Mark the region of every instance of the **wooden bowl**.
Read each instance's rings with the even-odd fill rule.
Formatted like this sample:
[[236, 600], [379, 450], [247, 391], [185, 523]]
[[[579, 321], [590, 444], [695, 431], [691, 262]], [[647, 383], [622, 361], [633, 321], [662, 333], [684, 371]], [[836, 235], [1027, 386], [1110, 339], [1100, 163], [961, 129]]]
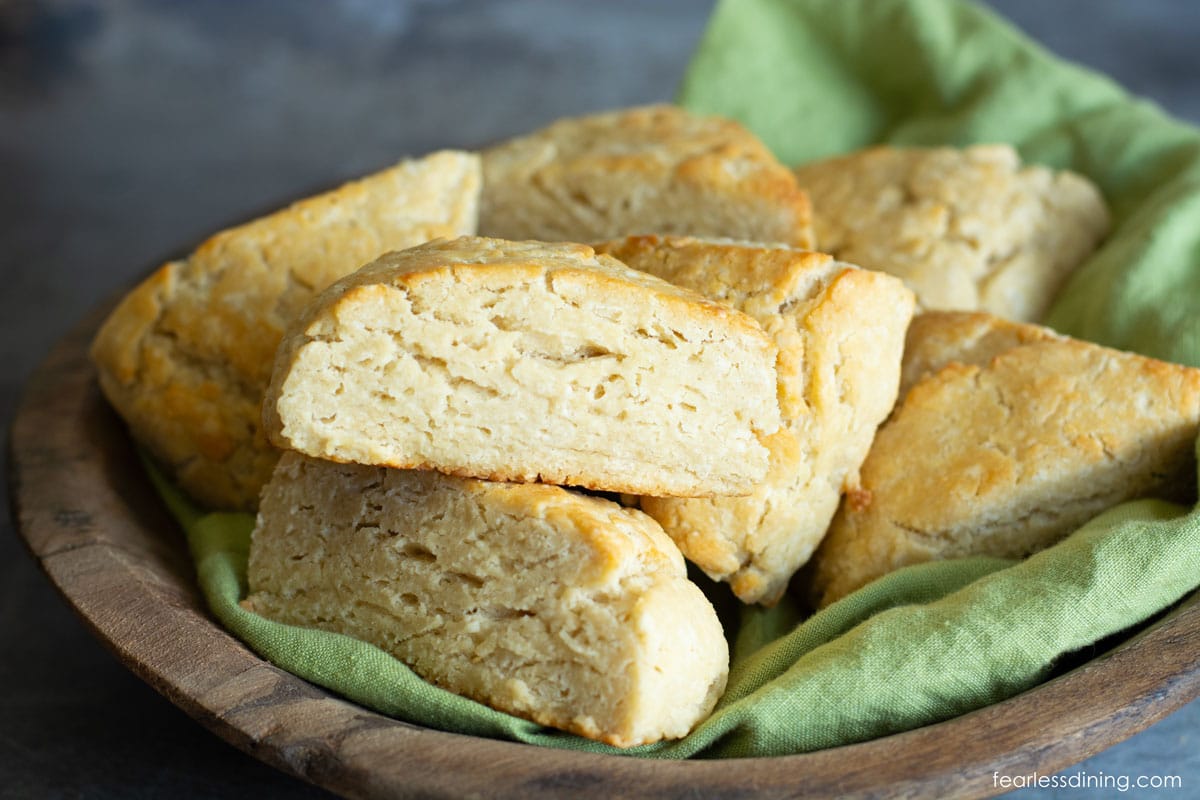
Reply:
[[10, 434], [10, 491], [19, 531], [49, 577], [92, 630], [129, 669], [222, 738], [271, 765], [336, 792], [355, 797], [527, 797], [557, 796], [754, 797], [879, 795], [983, 797], [1000, 793], [992, 775], [1050, 774], [1129, 737], [1200, 695], [1200, 594], [1193, 593], [1168, 614], [1075, 669], [1014, 698], [949, 721], [863, 743], [795, 756], [714, 761], [663, 762], [549, 749], [440, 732], [391, 719], [351, 703], [270, 665], [230, 635], [209, 616], [196, 586], [183, 537], [146, 480], [124, 427], [100, 395], [86, 349], [109, 305], [83, 320], [58, 344], [30, 380]]

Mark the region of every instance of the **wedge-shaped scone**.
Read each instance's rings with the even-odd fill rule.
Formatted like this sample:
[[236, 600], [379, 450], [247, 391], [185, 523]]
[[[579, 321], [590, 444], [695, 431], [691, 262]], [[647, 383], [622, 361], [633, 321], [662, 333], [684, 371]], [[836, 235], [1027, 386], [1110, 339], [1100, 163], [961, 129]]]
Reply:
[[710, 712], [725, 686], [729, 655], [724, 634], [711, 604], [687, 578], [681, 553], [650, 517], [612, 502], [545, 485], [493, 483], [427, 472], [338, 464], [287, 453], [264, 493], [250, 552], [248, 609], [277, 621], [343, 633], [374, 644], [400, 658], [424, 679], [507, 712], [622, 747], [683, 736]]
[[757, 438], [778, 429], [774, 344], [751, 317], [626, 266], [585, 246], [463, 237], [389, 254], [331, 287], [317, 299], [282, 344], [264, 409], [266, 429], [278, 446], [337, 461], [434, 470], [471, 477], [580, 486], [600, 490], [692, 496], [745, 493], [767, 472], [767, 451]]
[[916, 383], [955, 362], [984, 368], [999, 355], [1019, 347], [1049, 340], [1060, 341], [1063, 336], [1044, 326], [1011, 322], [986, 313], [948, 312], [926, 312], [916, 314], [909, 328], [903, 357], [899, 398], [903, 399]]
[[[1051, 544], [1109, 506], [1140, 496], [1185, 497], [1192, 491], [1194, 444], [1200, 423], [1200, 371], [1060, 336], [1049, 330], [977, 314], [941, 312], [921, 315], [913, 325], [906, 359], [914, 383], [889, 421], [881, 428], [861, 471], [861, 487], [848, 495], [815, 559], [813, 587], [824, 605], [895, 569], [914, 563], [970, 555], [1022, 557]], [[961, 342], [958, 360], [952, 342]]]
[[185, 260], [164, 265], [129, 294], [110, 315], [93, 342], [92, 353], [103, 392], [142, 444], [159, 459], [187, 492], [209, 507], [252, 509], [278, 457], [261, 430], [261, 405], [276, 349], [284, 329], [319, 290], [386, 251], [412, 246], [434, 238], [475, 232], [481, 171], [477, 155], [448, 151], [407, 162], [212, 237]]
[[761, 440], [771, 452], [767, 478], [745, 497], [694, 499], [643, 497], [639, 505], [660, 522], [689, 558], [715, 579], [726, 581], [744, 602], [776, 603], [796, 569], [807, 561], [826, 531], [845, 486], [853, 484], [877, 428], [895, 401], [905, 334], [914, 307], [913, 294], [892, 276], [861, 270], [820, 253], [685, 238], [633, 237], [598, 247], [630, 265], [730, 304], [756, 318], [778, 345], [777, 388], [783, 421], [780, 431]]
[[480, 234], [515, 240], [596, 241], [638, 233], [664, 233], [727, 237], [812, 247], [809, 202], [791, 173], [745, 128], [732, 120], [695, 115], [677, 107], [659, 104], [562, 120], [539, 131], [498, 145], [483, 153], [485, 179], [480, 220]]
[[798, 167], [796, 175], [813, 200], [816, 235], [822, 249], [865, 268], [882, 270], [903, 278], [917, 294], [919, 303], [926, 309], [984, 310], [1009, 319], [1039, 320], [1067, 276], [1092, 252], [1108, 229], [1109, 217], [1101, 194], [1087, 179], [1066, 171], [1056, 172], [1041, 166], [1021, 166], [1018, 154], [1008, 145], [979, 145], [964, 149], [879, 147]]

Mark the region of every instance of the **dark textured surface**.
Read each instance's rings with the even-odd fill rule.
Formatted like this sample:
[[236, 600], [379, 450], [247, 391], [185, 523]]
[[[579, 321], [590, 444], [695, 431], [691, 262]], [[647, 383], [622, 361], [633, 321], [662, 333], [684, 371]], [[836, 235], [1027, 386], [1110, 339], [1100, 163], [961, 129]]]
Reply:
[[[474, 146], [577, 112], [670, 98], [712, 3], [703, 1], [459, 0], [198, 3], [8, 0], [0, 5], [0, 313], [3, 322], [0, 415], [10, 420], [25, 378], [69, 324], [173, 251], [224, 225], [319, 187], [437, 147]], [[88, 634], [43, 577], [12, 531], [6, 507], [0, 547], [0, 798], [302, 797], [323, 795], [225, 745], [132, 676]], [[1135, 92], [1154, 98], [1178, 116], [1200, 122], [1200, 5], [1173, 0], [998, 0], [994, 6], [1057, 53], [1107, 72]], [[1194, 703], [1149, 730], [1060, 776], [1181, 775], [1185, 788], [1174, 796], [1194, 796], [1200, 786], [1200, 703]], [[1028, 793], [1037, 797], [1119, 796], [1064, 789]]]

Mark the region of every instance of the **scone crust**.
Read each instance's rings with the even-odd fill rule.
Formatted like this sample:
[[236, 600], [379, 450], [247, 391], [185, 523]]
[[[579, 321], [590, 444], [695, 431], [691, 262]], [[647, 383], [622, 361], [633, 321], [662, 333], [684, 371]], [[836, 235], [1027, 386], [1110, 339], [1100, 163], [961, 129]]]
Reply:
[[338, 464], [286, 453], [266, 489], [250, 551], [246, 608], [278, 621], [334, 631], [371, 642], [403, 660], [425, 679], [504, 711], [622, 747], [682, 736], [710, 712], [725, 685], [729, 652], [713, 607], [687, 578], [680, 552], [652, 519], [637, 511], [550, 485], [493, 483], [423, 472]]
[[[1041, 327], [1002, 321], [984, 314], [942, 312], [918, 316], [910, 349], [919, 360], [936, 367], [917, 379], [891, 418], [880, 430], [861, 472], [861, 488], [848, 497], [816, 555], [813, 588], [825, 605], [888, 572], [913, 563], [970, 555], [1023, 557], [1054, 542], [1106, 508], [1134, 497], [1153, 495], [1172, 497], [1190, 492], [1194, 444], [1200, 421], [1200, 371], [1064, 337]], [[963, 334], [963, 361], [949, 359], [951, 335]]]
[[478, 155], [444, 150], [417, 161], [409, 161], [211, 237], [185, 260], [167, 264], [134, 289], [117, 307], [99, 330], [91, 351], [103, 392], [129, 426], [135, 438], [163, 463], [182, 488], [208, 507], [252, 510], [278, 456], [261, 430], [261, 404], [276, 348], [284, 330], [316, 292], [385, 251], [415, 245], [433, 238], [475, 232], [481, 176]]
[[635, 233], [666, 233], [729, 237], [813, 247], [809, 200], [792, 175], [743, 125], [727, 119], [696, 115], [674, 105], [652, 105], [561, 120], [543, 129], [490, 148], [483, 153], [485, 178], [479, 233], [500, 238], [557, 241], [596, 241]]
[[639, 505], [662, 524], [688, 557], [713, 578], [727, 582], [742, 601], [775, 604], [795, 571], [807, 561], [824, 534], [846, 486], [853, 486], [876, 429], [890, 411], [896, 395], [904, 333], [913, 312], [913, 295], [897, 278], [842, 263], [825, 254], [743, 243], [678, 237], [637, 236], [600, 245], [599, 249], [643, 270], [725, 302], [755, 317], [777, 343], [777, 388], [783, 423], [779, 431], [761, 439], [771, 454], [768, 473], [751, 494], [740, 497], [701, 499], [642, 497]]
[[956, 363], [986, 367], [998, 356], [1010, 350], [1040, 341], [1060, 340], [1066, 338], [1045, 326], [1009, 321], [987, 313], [933, 311], [916, 314], [908, 330], [903, 358], [899, 398], [904, 398], [912, 387], [922, 379], [939, 371], [951, 363]]
[[1016, 151], [1009, 145], [977, 145], [963, 149], [878, 147], [801, 166], [795, 170], [799, 183], [813, 197], [815, 233], [822, 249], [863, 267], [882, 270], [901, 277], [914, 289], [922, 308], [934, 310], [981, 310], [1013, 320], [1039, 320], [1070, 273], [1092, 252], [1108, 230], [1109, 214], [1100, 192], [1084, 176], [1034, 165], [1022, 167]]
[[[332, 460], [421, 469], [493, 480], [538, 481], [610, 491], [696, 496], [745, 493], [766, 473], [767, 453], [757, 436], [778, 429], [779, 415], [775, 391], [775, 345], [754, 319], [727, 306], [628, 267], [585, 246], [463, 237], [389, 254], [329, 288], [284, 338], [264, 406], [264, 427], [275, 444]], [[736, 397], [722, 395], [728, 382], [742, 386]], [[713, 436], [725, 439], [722, 451], [710, 446]]]

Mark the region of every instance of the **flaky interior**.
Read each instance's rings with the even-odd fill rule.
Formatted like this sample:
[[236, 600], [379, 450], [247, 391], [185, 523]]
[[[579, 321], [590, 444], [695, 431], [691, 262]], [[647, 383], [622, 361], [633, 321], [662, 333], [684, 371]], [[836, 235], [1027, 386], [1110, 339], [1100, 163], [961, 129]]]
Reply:
[[249, 562], [250, 608], [279, 621], [344, 633], [372, 643], [399, 657], [426, 679], [509, 712], [622, 746], [682, 735], [710, 711], [724, 685], [728, 655], [712, 606], [685, 576], [680, 554], [648, 517], [607, 501], [578, 495], [557, 487], [489, 483], [421, 472], [337, 464], [286, 454], [264, 494]]
[[827, 530], [846, 485], [854, 483], [876, 428], [890, 410], [895, 397], [904, 332], [912, 311], [912, 294], [895, 278], [858, 269], [820, 254], [727, 241], [709, 241], [679, 237], [631, 237], [599, 246], [632, 266], [728, 303], [756, 318], [778, 346], [777, 389], [783, 419], [780, 431], [761, 439], [770, 452], [768, 475], [746, 496], [703, 498], [642, 497], [639, 505], [660, 522], [689, 558], [714, 579], [726, 581], [743, 602], [775, 603], [799, 566], [807, 561]]
[[772, 344], [751, 319], [738, 315], [748, 328], [732, 332], [726, 318], [647, 289], [581, 269], [496, 269], [472, 264], [354, 286], [317, 317], [277, 369], [278, 396], [267, 413], [278, 415], [278, 442], [308, 454], [348, 462], [437, 469], [447, 473], [504, 480], [541, 481], [615, 491], [653, 492], [688, 496], [746, 492], [766, 471], [766, 452], [755, 433], [778, 425]]
[[386, 251], [416, 245], [435, 237], [471, 233], [475, 230], [480, 179], [479, 158], [463, 152], [445, 151], [401, 164], [212, 236], [185, 260], [164, 265], [126, 297], [99, 330], [92, 351], [102, 390], [137, 438], [193, 497], [210, 507], [253, 509], [278, 456], [261, 429], [261, 407], [276, 350], [286, 328], [321, 289]]

